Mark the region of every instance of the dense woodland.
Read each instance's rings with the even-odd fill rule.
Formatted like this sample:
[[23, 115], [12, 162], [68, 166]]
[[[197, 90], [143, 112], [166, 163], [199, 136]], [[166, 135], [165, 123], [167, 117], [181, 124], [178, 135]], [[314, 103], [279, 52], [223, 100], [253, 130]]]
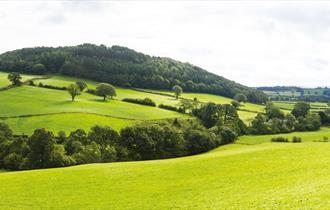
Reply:
[[265, 103], [267, 99], [266, 95], [260, 91], [247, 87], [226, 79], [220, 76], [210, 73], [199, 67], [186, 63], [179, 62], [169, 58], [153, 57], [146, 55], [124, 47], [117, 46], [107, 47], [103, 45], [84, 44], [77, 46], [52, 48], [48, 47], [26, 48], [5, 53], [0, 56], [0, 69], [5, 71], [38, 74], [60, 74], [79, 77], [109, 83], [120, 86], [141, 88], [158, 89], [165, 89], [170, 90], [173, 86], [178, 85], [182, 87], [186, 92], [192, 92], [209, 93], [233, 98], [236, 94], [240, 93], [246, 95], [249, 102], [260, 103]]

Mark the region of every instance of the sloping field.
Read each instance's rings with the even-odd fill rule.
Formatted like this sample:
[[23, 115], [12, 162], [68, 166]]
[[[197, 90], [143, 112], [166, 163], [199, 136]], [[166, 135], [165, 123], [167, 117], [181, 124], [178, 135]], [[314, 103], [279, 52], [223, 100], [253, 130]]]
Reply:
[[165, 160], [102, 164], [92, 164], [66, 168], [0, 173], [0, 209], [126, 209], [245, 209], [327, 209], [330, 205], [330, 143], [314, 143], [310, 142], [297, 144], [289, 143], [270, 143], [251, 145], [242, 145], [236, 144], [224, 146], [205, 154], [189, 157]]
[[[10, 85], [10, 83], [7, 77], [8, 77], [8, 73], [4, 72], [0, 72], [0, 87], [4, 87]], [[36, 77], [38, 76], [33, 75], [29, 75], [21, 74], [22, 78], [22, 81], [27, 81], [25, 80], [31, 79]]]
[[35, 129], [45, 127], [56, 134], [60, 131], [66, 131], [67, 133], [78, 129], [83, 129], [87, 131], [92, 127], [96, 125], [109, 125], [114, 129], [118, 131], [122, 128], [131, 125], [138, 122], [137, 120], [131, 120], [115, 118], [92, 114], [84, 113], [71, 113], [67, 114], [54, 114], [38, 116], [26, 117], [10, 118], [3, 121], [10, 126], [13, 130], [15, 134], [32, 134]]

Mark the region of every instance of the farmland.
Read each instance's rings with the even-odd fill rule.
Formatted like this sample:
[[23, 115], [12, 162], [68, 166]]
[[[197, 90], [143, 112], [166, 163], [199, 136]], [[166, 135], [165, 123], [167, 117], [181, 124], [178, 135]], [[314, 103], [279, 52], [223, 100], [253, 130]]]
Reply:
[[[247, 138], [237, 141], [242, 143], [255, 142], [251, 145], [237, 144], [227, 145], [201, 155], [175, 159], [135, 162], [130, 162], [103, 164], [93, 164], [64, 168], [4, 173], [0, 173], [0, 209], [42, 209], [50, 209], [55, 206], [59, 209], [104, 209], [110, 206], [115, 209], [220, 209], [253, 209], [257, 207], [263, 209], [327, 209], [330, 192], [328, 187], [323, 187], [330, 184], [330, 166], [329, 143], [314, 142], [292, 143], [269, 143], [269, 136], [256, 136]], [[311, 132], [310, 136], [316, 135], [315, 140], [319, 136], [318, 132]], [[329, 134], [329, 129], [320, 131]], [[261, 140], [254, 142], [253, 137]], [[308, 138], [302, 133], [303, 139]], [[262, 144], [253, 144], [258, 142]]]

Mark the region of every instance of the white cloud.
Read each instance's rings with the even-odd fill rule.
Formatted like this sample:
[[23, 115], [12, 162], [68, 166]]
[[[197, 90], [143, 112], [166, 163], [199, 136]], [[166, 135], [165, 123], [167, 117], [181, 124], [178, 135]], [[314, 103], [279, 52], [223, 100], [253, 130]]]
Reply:
[[265, 1], [244, 1], [240, 2], [218, 1], [180, 1], [158, 2], [144, 1], [125, 1], [121, 2], [105, 1], [21, 1], [0, 1], [0, 52], [26, 47], [39, 46], [53, 46], [74, 45], [87, 42], [99, 44], [126, 46], [148, 54], [169, 57], [194, 64], [225, 77], [250, 86], [269, 85], [283, 85], [322, 86], [329, 85], [330, 49], [330, 2], [294, 1], [285, 2]]

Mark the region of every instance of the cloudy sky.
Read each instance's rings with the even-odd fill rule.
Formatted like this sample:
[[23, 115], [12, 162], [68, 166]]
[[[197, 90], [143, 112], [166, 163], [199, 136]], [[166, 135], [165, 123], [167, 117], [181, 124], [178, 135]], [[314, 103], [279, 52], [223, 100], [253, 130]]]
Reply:
[[0, 1], [0, 52], [26, 47], [41, 46], [54, 46], [75, 45], [83, 43], [89, 43], [126, 46], [147, 54], [168, 57], [197, 65], [215, 73], [249, 86], [276, 85], [296, 85], [309, 87], [318, 86], [330, 86], [330, 1], [292, 1], [288, 2], [268, 1], [191, 1], [159, 1], [155, 2], [147, 1], [48, 1]]

